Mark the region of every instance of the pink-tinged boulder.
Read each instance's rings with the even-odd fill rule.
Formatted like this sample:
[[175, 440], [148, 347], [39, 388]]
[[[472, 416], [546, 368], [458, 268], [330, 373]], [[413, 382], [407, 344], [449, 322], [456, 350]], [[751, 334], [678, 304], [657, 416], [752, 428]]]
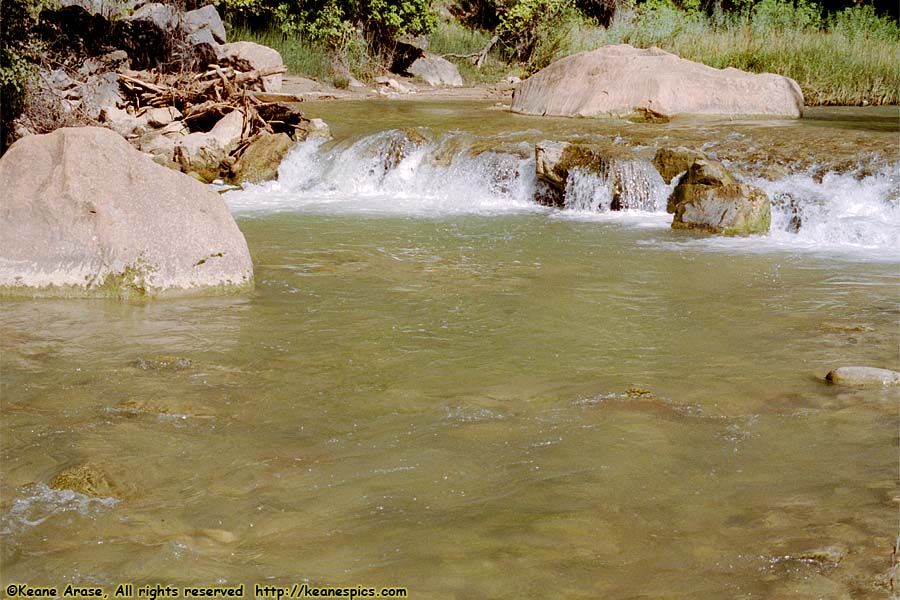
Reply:
[[116, 133], [103, 127], [63, 128], [49, 134], [29, 136], [16, 142], [0, 160], [0, 188], [4, 189], [0, 211], [0, 295], [140, 297], [219, 293], [249, 289], [253, 283], [252, 263], [245, 240], [220, 196], [190, 177], [154, 163], [151, 157], [137, 150]]
[[780, 75], [747, 73], [734, 68], [718, 69], [686, 60], [657, 48], [638, 49], [628, 45], [614, 45], [576, 54], [557, 61], [525, 80], [515, 89], [511, 111], [525, 114], [588, 117], [622, 117], [645, 114], [649, 111], [663, 115], [694, 114], [721, 115], [767, 115], [785, 117], [801, 117], [803, 105], [802, 92], [796, 82]]

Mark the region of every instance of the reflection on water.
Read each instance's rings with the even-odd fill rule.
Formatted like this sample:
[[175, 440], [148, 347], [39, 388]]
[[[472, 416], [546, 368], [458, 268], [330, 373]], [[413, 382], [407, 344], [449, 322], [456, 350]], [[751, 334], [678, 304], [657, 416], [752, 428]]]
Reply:
[[[4, 301], [0, 325], [2, 380], [2, 570], [4, 583], [291, 583], [303, 578], [317, 585], [401, 585], [415, 598], [797, 598], [885, 597], [897, 520], [897, 391], [830, 387], [820, 380], [827, 370], [846, 363], [897, 369], [898, 272], [893, 264], [779, 250], [751, 253], [692, 243], [665, 228], [551, 218], [543, 213], [431, 218], [269, 213], [239, 220], [254, 255], [258, 289], [243, 297], [126, 304], [101, 301]], [[97, 467], [116, 490], [115, 502], [47, 488], [61, 469], [86, 462]]]

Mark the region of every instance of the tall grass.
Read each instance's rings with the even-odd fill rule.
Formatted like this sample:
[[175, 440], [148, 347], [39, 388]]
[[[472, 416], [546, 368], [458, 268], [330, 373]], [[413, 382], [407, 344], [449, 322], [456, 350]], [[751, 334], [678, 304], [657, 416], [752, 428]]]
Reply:
[[332, 58], [323, 45], [310, 42], [300, 37], [289, 37], [278, 31], [273, 30], [265, 31], [259, 31], [241, 27], [234, 27], [228, 33], [229, 41], [250, 41], [270, 47], [278, 51], [290, 73], [297, 74], [320, 80], [329, 80], [333, 77], [332, 66]]
[[[490, 42], [491, 34], [483, 30], [468, 28], [454, 21], [440, 23], [437, 29], [429, 36], [427, 50], [431, 53], [442, 55], [451, 55], [466, 56], [479, 52]], [[510, 73], [517, 74], [521, 71], [517, 65], [509, 65], [502, 58], [498, 48], [489, 54], [487, 60], [482, 64], [481, 68], [477, 68], [471, 60], [463, 58], [449, 57], [448, 59], [455, 63], [465, 81], [471, 84], [494, 83]]]
[[380, 74], [385, 62], [385, 58], [373, 55], [368, 44], [362, 36], [350, 36], [341, 48], [330, 48], [323, 43], [310, 41], [298, 35], [286, 35], [276, 30], [261, 31], [238, 27], [229, 31], [229, 39], [236, 41], [251, 41], [273, 48], [279, 52], [290, 73], [300, 75], [329, 83], [342, 88], [347, 86], [351, 75], [361, 80], [367, 81]]
[[[698, 11], [688, 12], [674, 7], [668, 0], [648, 0], [637, 10], [620, 10], [608, 28], [599, 27], [573, 10], [562, 13], [556, 22], [545, 27], [530, 59], [525, 64], [508, 63], [510, 54], [499, 43], [480, 70], [465, 59], [453, 59], [469, 84], [494, 83], [510, 73], [531, 73], [564, 56], [607, 45], [626, 43], [643, 48], [656, 46], [682, 57], [718, 68], [732, 67], [753, 72], [774, 72], [798, 81], [808, 105], [900, 104], [900, 25], [889, 18], [878, 16], [870, 6], [851, 8], [825, 18], [803, 0], [760, 0], [750, 12], [708, 15]], [[287, 37], [279, 32], [261, 32], [238, 28], [231, 32], [232, 39], [253, 41], [278, 49], [291, 72], [345, 86], [348, 73], [364, 80], [372, 78], [384, 61], [370, 54], [364, 39], [351, 39], [345, 47], [334, 51], [297, 37]], [[466, 55], [480, 51], [492, 36], [489, 32], [473, 30], [453, 21], [443, 22], [428, 40], [430, 53]]]
[[565, 42], [552, 56], [552, 60], [577, 52], [612, 44], [626, 43], [643, 48], [656, 46], [685, 58], [719, 68], [732, 67], [753, 72], [774, 72], [798, 81], [808, 105], [828, 105], [899, 104], [900, 99], [900, 27], [895, 21], [875, 15], [871, 7], [852, 8], [824, 19], [813, 13], [797, 13], [792, 4], [775, 0], [766, 0], [752, 13], [708, 16], [702, 13], [688, 13], [662, 3], [646, 10], [620, 12], [608, 28], [599, 28], [582, 19], [572, 18], [566, 22], [562, 36]]

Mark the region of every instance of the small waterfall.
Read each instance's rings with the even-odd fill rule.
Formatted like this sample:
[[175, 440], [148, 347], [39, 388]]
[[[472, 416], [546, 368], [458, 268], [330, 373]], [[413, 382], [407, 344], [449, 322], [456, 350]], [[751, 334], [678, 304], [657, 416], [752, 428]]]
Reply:
[[278, 180], [231, 193], [226, 197], [232, 209], [252, 211], [300, 209], [423, 214], [487, 213], [542, 210], [533, 201], [535, 181], [533, 152], [528, 144], [488, 150], [475, 149], [475, 140], [460, 140], [458, 134], [433, 138], [428, 131], [408, 130], [391, 130], [368, 136], [348, 144], [328, 145], [319, 140], [298, 143], [281, 165]]
[[570, 170], [566, 183], [564, 206], [568, 209], [595, 212], [606, 212], [612, 210], [626, 210], [651, 212], [665, 211], [666, 200], [672, 188], [667, 186], [653, 165], [648, 162], [640, 160], [630, 160], [610, 159], [602, 161], [599, 172], [593, 172], [584, 168], [576, 167]]
[[900, 245], [900, 163], [896, 163], [878, 172], [862, 175], [851, 173], [827, 173], [820, 179], [808, 174], [794, 174], [776, 181], [757, 179], [751, 182], [763, 189], [772, 198], [772, 221], [771, 236], [775, 241], [818, 247], [890, 248], [895, 254]]
[[597, 174], [580, 167], [570, 169], [565, 186], [564, 206], [566, 209], [593, 212], [607, 212], [612, 209], [613, 199], [613, 183], [602, 174]]
[[[338, 144], [314, 140], [298, 143], [281, 165], [278, 180], [227, 193], [226, 200], [233, 210], [245, 212], [299, 210], [339, 213], [407, 214], [427, 217], [454, 214], [492, 215], [550, 210], [538, 203], [541, 193], [562, 194], [536, 178], [534, 148], [532, 143], [482, 138], [457, 132], [436, 136], [426, 129], [386, 131]], [[873, 173], [795, 173], [775, 181], [754, 178], [746, 181], [763, 189], [772, 200], [772, 231], [766, 240], [753, 240], [756, 245], [774, 244], [815, 249], [840, 248], [877, 249], [880, 255], [896, 256], [900, 247], [900, 162]], [[561, 203], [567, 218], [595, 218], [601, 215], [664, 213], [667, 198], [677, 183], [677, 178], [667, 186], [651, 163], [629, 158], [609, 158], [589, 167], [574, 167], [569, 170]]]
[[670, 190], [655, 167], [650, 162], [639, 160], [615, 160], [611, 166], [611, 171], [615, 173], [614, 186], [614, 197], [618, 203], [617, 210], [636, 210], [650, 212], [664, 211]]

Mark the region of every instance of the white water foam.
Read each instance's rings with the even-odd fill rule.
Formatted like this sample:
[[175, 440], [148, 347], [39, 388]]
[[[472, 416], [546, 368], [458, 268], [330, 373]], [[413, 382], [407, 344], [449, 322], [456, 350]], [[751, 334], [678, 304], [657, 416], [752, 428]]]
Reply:
[[102, 510], [115, 506], [119, 501], [113, 498], [94, 498], [69, 490], [58, 490], [50, 488], [42, 483], [28, 485], [23, 490], [25, 497], [16, 499], [8, 512], [2, 517], [0, 529], [0, 533], [7, 535], [13, 534], [26, 528], [38, 526], [55, 515], [74, 511], [86, 516], [93, 515]]
[[808, 173], [790, 175], [780, 180], [752, 179], [748, 182], [764, 190], [772, 200], [772, 224], [769, 234], [745, 237], [708, 236], [681, 242], [657, 242], [662, 247], [707, 247], [714, 250], [748, 253], [790, 250], [835, 255], [858, 259], [900, 263], [900, 162], [872, 174], [838, 173], [829, 172], [820, 178]]
[[817, 247], [835, 247], [869, 249], [900, 249], [900, 162], [875, 174], [859, 177], [851, 173], [840, 174], [828, 173], [819, 180], [807, 174], [796, 174], [778, 181], [755, 180], [751, 182], [766, 191], [773, 201], [771, 237], [775, 242]]
[[535, 180], [533, 159], [523, 158], [525, 148], [517, 152], [487, 151], [475, 154], [464, 150], [455, 152], [444, 147], [452, 141], [452, 135], [436, 141], [412, 142], [402, 132], [388, 131], [361, 139], [350, 146], [325, 147], [320, 140], [299, 143], [282, 163], [277, 181], [247, 186], [244, 190], [226, 193], [225, 198], [231, 210], [239, 212], [302, 210], [317, 212], [393, 214], [428, 216], [460, 214], [492, 215], [519, 212], [540, 212], [546, 210], [533, 202]]
[[565, 197], [565, 209], [595, 213], [638, 211], [646, 213], [665, 212], [667, 198], [677, 183], [677, 179], [670, 185], [666, 184], [654, 166], [648, 162], [639, 160], [613, 160], [604, 165], [601, 173], [596, 173], [577, 167], [571, 169], [567, 177]]
[[[225, 194], [229, 208], [239, 213], [298, 211], [346, 214], [397, 214], [424, 217], [469, 214], [489, 216], [532, 212], [547, 213], [556, 218], [592, 221], [613, 221], [637, 227], [668, 228], [672, 218], [664, 212], [666, 200], [678, 180], [666, 186], [651, 165], [642, 161], [612, 161], [604, 176], [575, 168], [569, 174], [564, 210], [558, 211], [540, 206], [534, 201], [536, 181], [530, 144], [485, 151], [472, 150], [475, 140], [452, 133], [437, 139], [426, 139], [422, 133], [390, 130], [363, 138], [349, 144], [330, 145], [319, 139], [297, 144], [281, 165], [278, 180]], [[810, 174], [793, 174], [776, 182], [756, 178], [747, 181], [765, 190], [773, 201], [771, 234], [746, 238], [709, 237], [658, 241], [661, 245], [713, 247], [746, 251], [770, 251], [775, 248], [860, 254], [878, 260], [900, 260], [900, 162], [873, 174], [830, 173], [818, 178]]]

